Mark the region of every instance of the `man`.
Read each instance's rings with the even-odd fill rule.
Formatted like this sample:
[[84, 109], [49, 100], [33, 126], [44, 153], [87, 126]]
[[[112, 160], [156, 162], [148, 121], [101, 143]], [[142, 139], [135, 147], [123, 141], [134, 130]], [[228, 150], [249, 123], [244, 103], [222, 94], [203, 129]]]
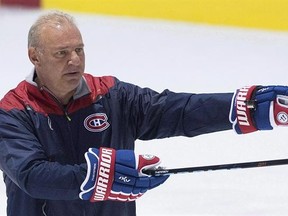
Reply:
[[73, 215], [98, 216], [103, 215], [132, 216], [136, 215], [135, 200], [140, 197], [147, 191], [165, 182], [168, 176], [156, 177], [143, 175], [143, 169], [155, 168], [160, 162], [159, 157], [143, 155], [134, 156], [134, 141], [138, 139], [146, 140], [176, 136], [186, 136], [190, 137], [202, 134], [226, 130], [234, 128], [237, 133], [247, 133], [262, 129], [272, 129], [274, 125], [287, 125], [287, 86], [271, 86], [267, 87], [255, 86], [243, 88], [236, 91], [234, 98], [232, 93], [206, 94], [175, 93], [168, 90], [158, 93], [148, 88], [141, 88], [135, 85], [123, 82], [111, 76], [97, 77], [84, 73], [85, 63], [84, 45], [81, 34], [70, 15], [59, 12], [52, 12], [40, 17], [31, 27], [28, 37], [28, 56], [34, 67], [32, 74], [14, 89], [8, 92], [0, 102], [0, 167], [3, 172], [7, 190], [7, 216], [38, 216], [42, 215], [53, 216]]

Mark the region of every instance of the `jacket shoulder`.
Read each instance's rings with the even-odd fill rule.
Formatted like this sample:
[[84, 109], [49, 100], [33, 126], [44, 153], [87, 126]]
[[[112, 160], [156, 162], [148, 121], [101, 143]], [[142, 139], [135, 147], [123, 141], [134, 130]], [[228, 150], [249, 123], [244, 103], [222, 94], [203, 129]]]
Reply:
[[96, 97], [100, 95], [104, 95], [108, 93], [111, 88], [116, 85], [117, 79], [113, 76], [106, 76], [96, 77], [90, 74], [84, 74], [84, 77], [92, 93], [92, 97]]
[[21, 81], [16, 88], [12, 89], [1, 99], [0, 104], [0, 109], [3, 109], [8, 111], [15, 108], [21, 110], [25, 108], [25, 104], [23, 99], [26, 98], [25, 93], [26, 95], [26, 91], [27, 85], [26, 87], [27, 82], [25, 81]]

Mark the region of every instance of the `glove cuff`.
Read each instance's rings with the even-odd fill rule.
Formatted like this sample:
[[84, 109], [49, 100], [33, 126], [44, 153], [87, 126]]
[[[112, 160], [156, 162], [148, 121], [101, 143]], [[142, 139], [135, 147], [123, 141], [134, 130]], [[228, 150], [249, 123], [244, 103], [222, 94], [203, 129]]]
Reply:
[[91, 202], [94, 202], [107, 200], [111, 190], [114, 179], [115, 163], [115, 158], [116, 152], [114, 149], [110, 148], [100, 148], [99, 151], [99, 156], [97, 172], [97, 176], [95, 184], [95, 187], [93, 195], [90, 199]]
[[251, 109], [253, 109], [254, 103], [252, 100], [253, 98], [254, 93], [257, 87], [258, 86], [252, 86], [248, 87], [244, 87], [237, 90], [234, 95], [231, 104], [230, 116], [230, 120], [233, 125], [233, 129], [239, 134], [251, 133], [252, 132], [257, 131], [257, 128], [255, 127], [251, 113]]

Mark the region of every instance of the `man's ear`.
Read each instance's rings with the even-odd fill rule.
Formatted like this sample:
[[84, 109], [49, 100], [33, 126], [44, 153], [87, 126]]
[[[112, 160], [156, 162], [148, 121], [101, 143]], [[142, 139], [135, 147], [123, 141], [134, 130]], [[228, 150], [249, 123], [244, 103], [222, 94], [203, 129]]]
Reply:
[[37, 51], [36, 48], [32, 47], [31, 46], [28, 50], [28, 55], [30, 60], [32, 64], [36, 66], [37, 65], [39, 64], [39, 56]]

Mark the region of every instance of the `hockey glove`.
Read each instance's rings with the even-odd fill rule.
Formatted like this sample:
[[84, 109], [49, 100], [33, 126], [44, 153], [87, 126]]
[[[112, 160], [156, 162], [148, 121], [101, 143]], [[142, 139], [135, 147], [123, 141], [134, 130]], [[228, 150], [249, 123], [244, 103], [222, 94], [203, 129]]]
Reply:
[[230, 114], [230, 120], [233, 125], [233, 129], [239, 134], [243, 134], [253, 132], [259, 130], [270, 130], [277, 126], [288, 126], [288, 87], [284, 86], [251, 86], [239, 89], [236, 91], [232, 100]]
[[130, 150], [116, 150], [109, 148], [100, 148], [99, 150], [95, 148], [91, 148], [85, 153], [85, 157], [87, 164], [87, 172], [86, 177], [80, 188], [81, 190], [79, 197], [83, 200], [90, 200], [90, 202], [94, 202], [107, 200], [122, 201], [133, 201], [140, 197], [148, 190], [158, 186], [167, 180], [168, 176], [154, 177], [143, 174], [142, 171], [145, 169], [153, 168], [160, 164], [160, 160], [158, 157], [149, 155], [143, 155], [135, 156], [134, 151]]

